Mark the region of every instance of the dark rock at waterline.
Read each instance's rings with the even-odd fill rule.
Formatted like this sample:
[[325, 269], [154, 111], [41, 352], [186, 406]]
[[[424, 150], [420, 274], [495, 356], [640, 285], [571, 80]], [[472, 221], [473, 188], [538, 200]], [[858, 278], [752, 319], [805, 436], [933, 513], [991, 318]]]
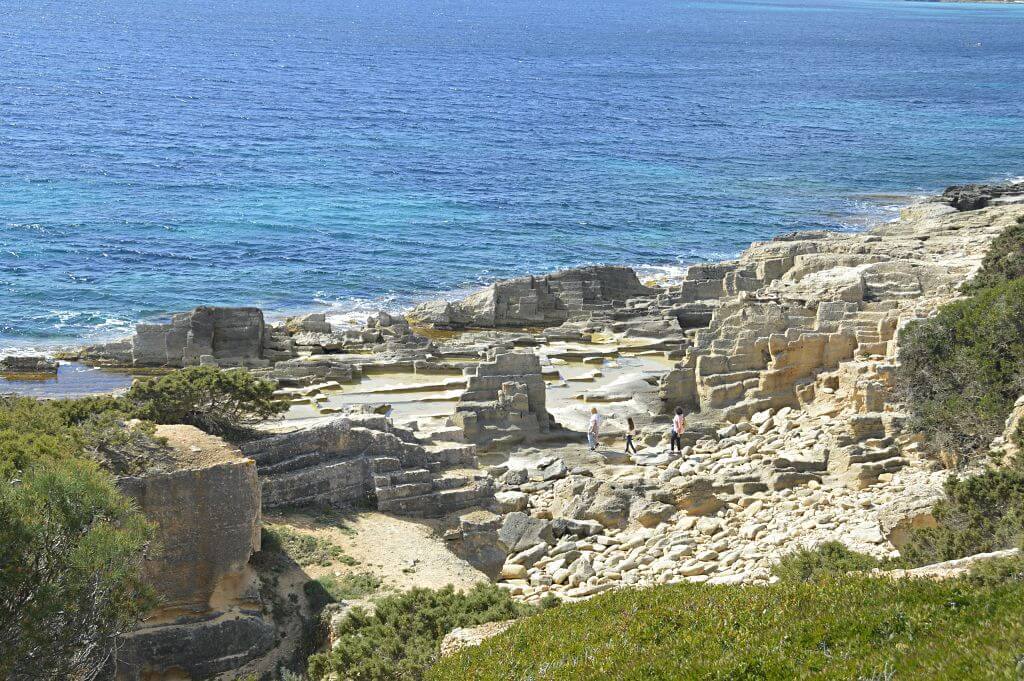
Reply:
[[943, 192], [942, 197], [958, 210], [963, 211], [977, 210], [989, 206], [993, 201], [1018, 198], [1024, 202], [1024, 182], [1008, 182], [997, 184], [972, 184], [951, 186]]
[[59, 363], [55, 360], [38, 355], [31, 355], [29, 356], [7, 356], [0, 359], [0, 373], [19, 374], [57, 374]]

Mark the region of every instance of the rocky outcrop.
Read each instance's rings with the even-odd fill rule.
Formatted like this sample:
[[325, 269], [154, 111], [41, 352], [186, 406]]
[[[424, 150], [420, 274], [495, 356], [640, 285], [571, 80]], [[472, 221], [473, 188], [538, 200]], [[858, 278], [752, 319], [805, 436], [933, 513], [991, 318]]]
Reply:
[[875, 358], [875, 368], [862, 370], [884, 376], [893, 360], [898, 328], [909, 320], [925, 315], [956, 294], [956, 288], [975, 271], [990, 241], [1024, 213], [1024, 207], [959, 214], [946, 207], [860, 233], [811, 233], [783, 236], [771, 242], [754, 244], [737, 262], [687, 273], [682, 285], [668, 288], [658, 301], [669, 309], [694, 302], [709, 303], [709, 296], [717, 295], [708, 327], [693, 331], [693, 343], [677, 370], [663, 381], [663, 394], [673, 401], [699, 403], [701, 410], [721, 410], [729, 421], [745, 419], [765, 408], [797, 407], [833, 390], [836, 372], [848, 371], [843, 363]]
[[276, 642], [275, 624], [265, 615], [259, 593], [259, 579], [248, 561], [260, 547], [260, 495], [255, 463], [217, 439], [188, 426], [160, 426], [156, 435], [165, 439], [176, 463], [173, 470], [118, 479], [118, 486], [125, 495], [135, 500], [148, 519], [157, 525], [157, 551], [145, 561], [145, 578], [157, 591], [161, 603], [134, 632], [125, 636], [118, 650], [117, 679], [136, 681], [204, 679], [233, 669], [267, 652]]
[[415, 323], [441, 329], [493, 328], [510, 327], [519, 328], [557, 326], [565, 322], [610, 311], [632, 298], [651, 295], [657, 291], [642, 285], [632, 269], [618, 266], [597, 266], [566, 270], [538, 277], [531, 276], [497, 282], [483, 290], [460, 301], [435, 301], [418, 306], [408, 316]]
[[493, 482], [477, 470], [474, 446], [451, 443], [424, 445], [419, 443], [412, 432], [395, 426], [383, 416], [365, 415], [334, 419], [324, 424], [247, 443], [242, 450], [257, 462], [264, 508], [320, 503], [371, 506], [383, 511], [419, 516], [437, 516], [471, 506], [489, 504], [493, 498]]
[[467, 386], [458, 403], [450, 424], [462, 429], [466, 440], [486, 447], [509, 446], [535, 440], [552, 429], [552, 420], [546, 409], [546, 387], [538, 357], [531, 352], [513, 352], [491, 351], [485, 361], [465, 370]]
[[962, 211], [977, 210], [996, 203], [1007, 203], [1024, 202], [1024, 182], [1010, 182], [995, 184], [973, 184], [953, 186], [946, 189], [941, 197], [956, 209]]
[[293, 344], [286, 334], [274, 332], [265, 324], [262, 310], [252, 307], [217, 307], [201, 306], [191, 311], [172, 315], [170, 322], [161, 324], [137, 324], [135, 335], [128, 339], [106, 344], [84, 348], [81, 353], [82, 358], [91, 361], [143, 367], [181, 367], [201, 365], [263, 367], [277, 360], [292, 358], [295, 353]]
[[39, 355], [26, 355], [24, 356], [7, 356], [0, 359], [0, 373], [15, 374], [44, 375], [55, 375], [58, 371], [59, 363], [55, 360]]

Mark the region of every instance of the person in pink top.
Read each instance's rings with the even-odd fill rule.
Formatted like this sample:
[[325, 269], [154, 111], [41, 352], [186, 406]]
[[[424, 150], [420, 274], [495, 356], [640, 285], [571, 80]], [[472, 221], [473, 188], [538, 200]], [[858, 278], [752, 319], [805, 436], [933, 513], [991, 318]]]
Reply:
[[682, 451], [681, 436], [685, 430], [686, 423], [682, 407], [676, 407], [674, 417], [672, 422], [670, 451]]

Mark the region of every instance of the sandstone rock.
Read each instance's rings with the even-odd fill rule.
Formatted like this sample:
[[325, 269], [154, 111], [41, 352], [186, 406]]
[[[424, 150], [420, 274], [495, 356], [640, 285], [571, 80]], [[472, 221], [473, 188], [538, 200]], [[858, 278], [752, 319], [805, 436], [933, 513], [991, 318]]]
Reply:
[[133, 632], [123, 637], [118, 649], [118, 679], [132, 680], [180, 671], [202, 679], [234, 668], [265, 653], [276, 641], [275, 625], [263, 616], [258, 577], [249, 563], [251, 555], [260, 548], [260, 492], [254, 463], [220, 440], [189, 426], [159, 426], [156, 435], [166, 438], [171, 455], [179, 462], [175, 470], [117, 479], [119, 490], [137, 503], [148, 519], [156, 524], [159, 549], [144, 562], [145, 580], [156, 588], [161, 600], [156, 610]]
[[575, 535], [581, 537], [588, 537], [601, 534], [604, 530], [604, 526], [600, 523], [594, 520], [579, 520], [567, 518], [552, 518], [551, 525], [554, 536], [559, 538], [568, 535]]
[[540, 470], [541, 475], [543, 480], [555, 480], [563, 478], [568, 474], [567, 468], [564, 461], [561, 459], [557, 459]]
[[410, 313], [409, 318], [415, 322], [445, 329], [556, 326], [568, 320], [582, 317], [587, 311], [639, 296], [650, 295], [656, 292], [640, 284], [633, 270], [624, 267], [602, 266], [566, 270], [541, 277], [527, 277], [498, 282], [477, 293], [457, 302], [433, 302], [419, 306]]
[[465, 628], [457, 628], [445, 635], [440, 647], [440, 657], [449, 656], [469, 647], [477, 646], [487, 639], [502, 633], [515, 624], [516, 620], [506, 620], [504, 621], [492, 622]]
[[522, 512], [516, 512], [506, 515], [498, 534], [498, 539], [508, 552], [517, 552], [534, 546], [539, 543], [552, 544], [554, 540], [550, 522], [534, 518]]
[[676, 480], [672, 480], [663, 490], [659, 500], [673, 504], [677, 508], [691, 515], [711, 515], [718, 512], [726, 503], [716, 494], [717, 487], [712, 479], [699, 477], [676, 484]]
[[525, 511], [528, 505], [529, 499], [529, 495], [523, 492], [508, 491], [494, 493], [497, 512], [504, 514], [519, 511]]
[[669, 519], [677, 510], [674, 506], [660, 502], [654, 501], [643, 501], [634, 505], [632, 511], [634, 517], [643, 527], [654, 527]]

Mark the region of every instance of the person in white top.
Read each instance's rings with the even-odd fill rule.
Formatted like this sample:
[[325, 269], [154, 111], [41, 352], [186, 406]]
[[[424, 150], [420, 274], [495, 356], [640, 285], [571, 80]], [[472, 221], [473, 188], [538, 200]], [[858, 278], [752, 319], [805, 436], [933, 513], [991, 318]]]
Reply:
[[596, 451], [598, 444], [598, 438], [602, 419], [598, 413], [597, 408], [592, 408], [587, 435], [590, 448], [591, 451]]
[[671, 451], [682, 451], [681, 436], [685, 430], [686, 424], [681, 406], [675, 409], [675, 415], [672, 422], [671, 438], [670, 447]]

